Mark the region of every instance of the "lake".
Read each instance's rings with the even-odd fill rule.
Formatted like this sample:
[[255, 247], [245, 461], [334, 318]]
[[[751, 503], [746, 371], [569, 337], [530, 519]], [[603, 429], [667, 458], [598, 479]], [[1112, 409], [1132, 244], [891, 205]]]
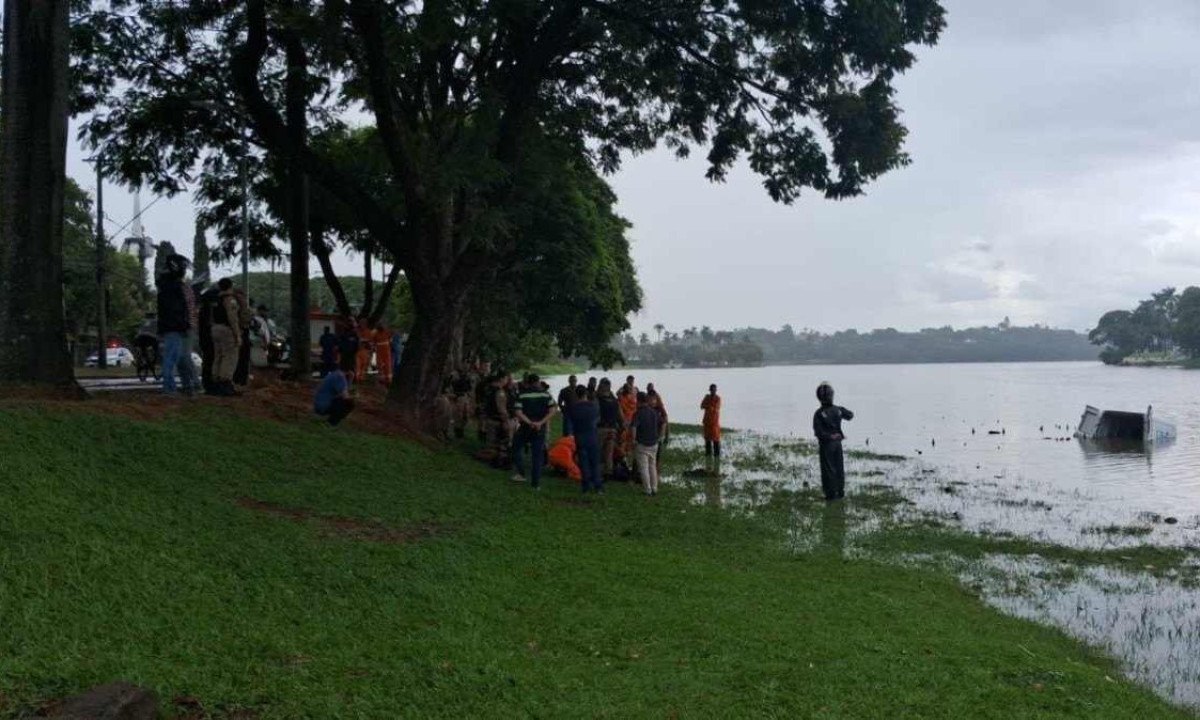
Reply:
[[[783, 366], [737, 369], [633, 370], [640, 388], [652, 381], [663, 395], [673, 422], [699, 423], [699, 401], [713, 382], [723, 397], [723, 425], [746, 431], [729, 436], [725, 464], [699, 486], [692, 473], [668, 479], [696, 494], [693, 501], [753, 514], [778, 493], [791, 493], [786, 535], [790, 546], [802, 551], [827, 542], [826, 515], [802, 512], [806, 496], [815, 498], [819, 475], [814, 458], [780, 437], [810, 438], [816, 386], [825, 379], [837, 389], [837, 401], [857, 414], [845, 427], [849, 448], [907, 456], [903, 462], [886, 462], [865, 454], [847, 457], [849, 509], [832, 545], [853, 556], [873, 534], [932, 523], [997, 538], [1020, 537], [1064, 547], [1109, 553], [1110, 563], [1066, 563], [1032, 554], [988, 553], [972, 560], [931, 548], [891, 559], [948, 568], [987, 603], [1011, 614], [1052, 625], [1115, 656], [1125, 674], [1179, 704], [1200, 709], [1200, 559], [1193, 554], [1176, 567], [1141, 566], [1123, 554], [1138, 546], [1197, 548], [1200, 540], [1200, 373], [1168, 368], [1120, 368], [1087, 362], [937, 365]], [[1105, 409], [1140, 411], [1153, 404], [1156, 417], [1176, 424], [1179, 438], [1167, 445], [1116, 452], [1071, 438], [1087, 403]], [[905, 498], [889, 516], [853, 504], [884, 487]], [[699, 455], [698, 437], [683, 437], [679, 446]], [[628, 373], [619, 369], [608, 376], [620, 383]]]
[[[905, 455], [947, 470], [959, 479], [1043, 486], [1121, 511], [1187, 515], [1200, 510], [1200, 372], [1169, 368], [1122, 368], [1091, 362], [1052, 363], [794, 366], [705, 369], [616, 369], [606, 374], [619, 386], [627, 374], [635, 374], [639, 388], [652, 381], [665, 399], [672, 422], [699, 423], [699, 404], [710, 383], [716, 383], [723, 400], [723, 426], [810, 438], [816, 385], [827, 380], [837, 389], [836, 402], [853, 410], [857, 417], [845, 426], [848, 446]], [[1176, 424], [1179, 438], [1171, 444], [1125, 452], [1102, 451], [1070, 438], [1087, 403], [1105, 409], [1140, 411], [1153, 404], [1155, 417]], [[566, 379], [551, 378], [555, 392]]]

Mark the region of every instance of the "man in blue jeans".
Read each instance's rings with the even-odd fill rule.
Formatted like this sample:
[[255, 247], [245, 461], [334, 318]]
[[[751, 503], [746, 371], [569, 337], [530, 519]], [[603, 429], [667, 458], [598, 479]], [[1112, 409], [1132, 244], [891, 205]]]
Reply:
[[540, 488], [540, 480], [545, 457], [546, 426], [557, 411], [554, 398], [543, 388], [538, 375], [530, 375], [523, 386], [515, 404], [515, 416], [519, 423], [513, 442], [512, 456], [515, 472], [512, 478], [514, 482], [524, 482], [525, 477], [524, 462], [524, 449], [529, 448], [531, 456], [531, 468], [530, 483], [535, 490]]
[[189, 261], [182, 256], [173, 253], [166, 260], [164, 272], [156, 279], [157, 289], [157, 331], [163, 345], [162, 378], [164, 395], [176, 395], [175, 375], [177, 371], [182, 382], [183, 394], [190, 397], [194, 394], [196, 386], [195, 372], [186, 338], [191, 326], [188, 294], [192, 291], [183, 281]]
[[582, 477], [581, 489], [583, 493], [593, 491], [599, 494], [603, 493], [601, 466], [601, 447], [599, 435], [599, 407], [597, 401], [589, 400], [587, 387], [578, 385], [575, 389], [576, 400], [567, 407], [566, 415], [570, 417], [572, 430], [576, 443], [576, 453]]
[[314, 412], [318, 415], [326, 418], [330, 426], [336, 427], [354, 408], [354, 402], [350, 395], [350, 388], [354, 378], [354, 371], [348, 368], [353, 367], [353, 359], [349, 363], [343, 362], [341, 368], [336, 366], [321, 382], [314, 397]]

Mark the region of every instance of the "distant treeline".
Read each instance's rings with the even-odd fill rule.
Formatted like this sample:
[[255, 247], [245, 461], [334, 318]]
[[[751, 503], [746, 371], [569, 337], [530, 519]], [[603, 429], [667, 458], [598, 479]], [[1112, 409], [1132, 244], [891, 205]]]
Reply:
[[1182, 360], [1186, 357], [1200, 358], [1200, 288], [1193, 286], [1178, 294], [1174, 288], [1165, 288], [1142, 301], [1133, 310], [1113, 310], [1104, 314], [1089, 335], [1092, 342], [1102, 347], [1101, 359], [1108, 364], [1120, 364], [1132, 356], [1151, 354]]
[[776, 331], [759, 328], [746, 328], [729, 331], [713, 331], [707, 327], [675, 333], [657, 325], [655, 340], [644, 332], [639, 339], [627, 334], [616, 340], [615, 347], [622, 351], [631, 365], [723, 366], [769, 364], [826, 364], [930, 363], [1096, 360], [1098, 352], [1085, 335], [1071, 330], [1053, 329], [1041, 326], [1014, 327], [1007, 320], [994, 327], [980, 327], [958, 330], [948, 327], [923, 329], [915, 332], [903, 332], [890, 328], [861, 333], [853, 329], [829, 334], [808, 330], [797, 331], [787, 325]]

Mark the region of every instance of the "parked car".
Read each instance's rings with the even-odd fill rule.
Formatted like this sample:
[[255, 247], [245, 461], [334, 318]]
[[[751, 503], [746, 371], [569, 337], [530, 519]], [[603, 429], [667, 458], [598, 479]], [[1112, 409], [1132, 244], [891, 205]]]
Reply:
[[[128, 348], [122, 347], [106, 349], [106, 362], [109, 367], [125, 367], [135, 365], [135, 358], [133, 353]], [[98, 353], [92, 353], [85, 361], [84, 366], [90, 368], [94, 368], [98, 366], [99, 362], [99, 357]]]

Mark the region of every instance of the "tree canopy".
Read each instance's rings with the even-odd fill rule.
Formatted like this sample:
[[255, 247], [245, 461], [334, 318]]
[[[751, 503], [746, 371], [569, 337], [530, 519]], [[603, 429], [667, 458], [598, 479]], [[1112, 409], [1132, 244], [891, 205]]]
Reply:
[[1142, 301], [1132, 310], [1114, 310], [1106, 312], [1098, 321], [1096, 327], [1089, 334], [1089, 340], [1103, 348], [1101, 357], [1106, 363], [1119, 364], [1131, 355], [1143, 352], [1168, 353], [1180, 348], [1194, 354], [1200, 350], [1200, 346], [1191, 344], [1190, 328], [1193, 321], [1194, 304], [1199, 296], [1189, 288], [1179, 295], [1174, 288], [1165, 288]]
[[[774, 200], [791, 203], [807, 188], [834, 200], [860, 194], [868, 182], [907, 162], [893, 81], [915, 63], [914, 46], [936, 42], [945, 20], [938, 0], [731, 2], [723, 0], [492, 0], [364, 0], [165, 4], [154, 0], [113, 0], [83, 23], [80, 66], [89, 82], [79, 106], [101, 110], [86, 130], [98, 142], [122, 136], [124, 175], [148, 175], [163, 190], [246, 155], [240, 139], [245, 131], [258, 149], [343, 203], [405, 273], [412, 293], [416, 323], [392, 392], [396, 402], [413, 409], [440, 390], [442, 374], [461, 349], [469, 312], [511, 258], [534, 256], [521, 208], [548, 145], [567, 163], [611, 173], [625, 155], [665, 146], [681, 156], [703, 149], [709, 178], [720, 182], [737, 161], [746, 161]], [[387, 184], [351, 171], [316, 138], [350, 119], [366, 117], [377, 136]], [[578, 315], [554, 323], [553, 334], [568, 346], [587, 344]], [[626, 288], [589, 311], [607, 313], [634, 306]], [[583, 263], [594, 282], [613, 284], [602, 259]], [[557, 309], [540, 304], [538, 316]]]

